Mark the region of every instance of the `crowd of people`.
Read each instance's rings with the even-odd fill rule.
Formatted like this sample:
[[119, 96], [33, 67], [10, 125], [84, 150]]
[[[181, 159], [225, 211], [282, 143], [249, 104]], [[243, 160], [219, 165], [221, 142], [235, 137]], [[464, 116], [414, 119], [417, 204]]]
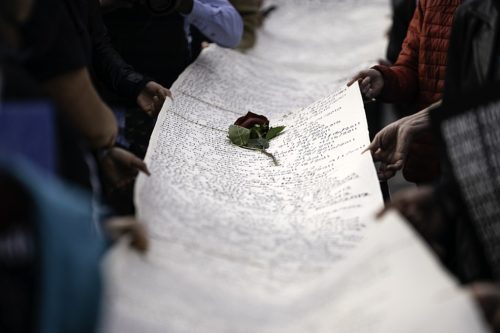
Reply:
[[[98, 321], [100, 284], [98, 261], [108, 245], [126, 233], [132, 238], [131, 245], [140, 252], [148, 249], [147, 237], [135, 218], [132, 198], [134, 179], [140, 171], [149, 176], [149, 169], [143, 160], [156, 118], [165, 100], [172, 97], [169, 88], [186, 67], [194, 61], [206, 43], [243, 50], [255, 45], [255, 31], [270, 10], [263, 8], [262, 0], [0, 0], [0, 54], [2, 101], [0, 116], [0, 256], [0, 332], [94, 332]], [[405, 178], [418, 186], [395, 195], [380, 214], [389, 209], [397, 209], [429, 244], [443, 263], [473, 294], [494, 331], [500, 332], [500, 207], [500, 97], [500, 0], [392, 0], [393, 20], [386, 60], [375, 66], [357, 73], [348, 84], [358, 82], [364, 99], [395, 104], [399, 119], [376, 132], [368, 149], [379, 164], [378, 173], [380, 180], [387, 180], [401, 170]], [[21, 150], [31, 157], [30, 163], [18, 158], [7, 158], [13, 150]]]

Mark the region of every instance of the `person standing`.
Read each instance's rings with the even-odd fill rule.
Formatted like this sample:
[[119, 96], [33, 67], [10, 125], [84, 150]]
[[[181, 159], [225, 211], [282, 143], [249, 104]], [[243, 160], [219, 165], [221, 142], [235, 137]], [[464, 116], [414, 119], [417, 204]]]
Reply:
[[[444, 84], [446, 70], [448, 45], [455, 11], [460, 4], [462, 0], [419, 0], [401, 51], [395, 64], [391, 66], [377, 65], [370, 69], [361, 71], [352, 78], [348, 86], [359, 80], [361, 90], [364, 96], [369, 99], [377, 98], [385, 102], [396, 103], [409, 103], [416, 106], [412, 113], [424, 109], [441, 100]], [[439, 173], [439, 163], [436, 153], [433, 149], [432, 140], [428, 133], [424, 133], [414, 143], [409, 154], [387, 169], [388, 165], [382, 165], [381, 176], [386, 177], [392, 175], [394, 169], [403, 168], [403, 174], [407, 180], [418, 183], [424, 183], [432, 181]], [[377, 151], [373, 156], [377, 159]]]

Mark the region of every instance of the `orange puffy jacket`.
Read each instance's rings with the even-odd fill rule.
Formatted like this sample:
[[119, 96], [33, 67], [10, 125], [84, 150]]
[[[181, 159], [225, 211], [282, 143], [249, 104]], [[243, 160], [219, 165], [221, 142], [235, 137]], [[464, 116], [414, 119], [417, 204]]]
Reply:
[[[443, 92], [447, 60], [447, 55], [454, 14], [457, 7], [461, 4], [461, 0], [419, 0], [415, 13], [408, 29], [407, 35], [396, 63], [392, 66], [375, 66], [374, 68], [380, 71], [384, 78], [384, 87], [379, 98], [387, 102], [398, 102], [411, 103], [417, 108], [412, 111], [418, 111], [440, 100]], [[429, 135], [423, 135], [422, 138], [417, 138], [411, 148], [403, 172], [407, 180], [419, 183], [432, 181], [439, 173], [439, 160]]]
[[461, 0], [419, 0], [414, 16], [409, 26], [407, 35], [396, 63], [392, 67], [380, 66], [373, 67], [381, 72], [384, 78], [384, 87], [380, 97], [383, 101], [413, 103], [419, 110], [439, 100], [443, 91], [447, 59], [447, 53], [455, 9], [460, 5]]

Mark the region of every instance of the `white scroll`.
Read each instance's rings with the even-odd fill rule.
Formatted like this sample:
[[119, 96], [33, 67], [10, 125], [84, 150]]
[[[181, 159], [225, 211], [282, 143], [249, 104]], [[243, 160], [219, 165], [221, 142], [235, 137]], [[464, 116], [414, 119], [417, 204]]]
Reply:
[[[371, 31], [349, 37], [360, 43], [359, 48], [342, 56], [349, 35], [327, 35], [336, 31], [336, 25], [351, 24], [355, 32], [363, 30], [354, 23], [364, 22], [374, 9], [387, 8], [383, 1], [340, 0], [329, 4], [331, 16], [325, 14], [320, 1], [308, 13], [296, 10], [278, 12], [264, 28], [255, 50], [246, 55], [211, 46], [181, 75], [172, 88], [173, 102], [166, 103], [158, 119], [146, 157], [151, 176], [140, 176], [136, 185], [136, 204], [139, 218], [147, 226], [151, 239], [151, 251], [144, 256], [133, 253], [123, 243], [111, 251], [105, 263], [108, 284], [102, 332], [154, 333], [323, 332], [348, 333], [385, 332], [482, 332], [484, 328], [472, 303], [443, 271], [420, 241], [398, 216], [391, 214], [382, 222], [373, 220], [373, 213], [382, 207], [380, 188], [371, 157], [361, 153], [369, 143], [366, 119], [358, 86], [345, 87], [345, 77], [355, 66], [375, 55], [381, 44], [372, 42], [375, 31], [383, 35], [384, 15], [368, 25]], [[287, 130], [271, 141], [270, 150], [280, 163], [277, 167], [262, 153], [241, 149], [227, 139], [227, 128], [248, 111], [267, 116], [272, 126], [285, 125]], [[294, 23], [303, 29], [312, 29], [314, 14], [325, 27], [326, 54], [318, 55], [316, 65], [312, 48], [321, 38], [291, 28], [292, 35], [275, 24]], [[290, 44], [295, 38], [304, 39], [304, 50], [297, 44], [295, 58]], [[345, 11], [350, 5], [358, 11]], [[288, 8], [284, 0], [278, 5]]]

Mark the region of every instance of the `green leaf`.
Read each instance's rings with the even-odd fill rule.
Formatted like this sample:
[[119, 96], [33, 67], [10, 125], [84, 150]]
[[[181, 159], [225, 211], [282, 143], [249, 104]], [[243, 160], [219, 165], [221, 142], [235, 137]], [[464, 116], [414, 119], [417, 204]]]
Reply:
[[257, 124], [250, 129], [250, 139], [256, 139], [260, 137], [262, 137], [261, 130], [263, 129], [259, 126]]
[[265, 139], [270, 140], [274, 138], [280, 134], [285, 128], [285, 126], [279, 126], [277, 127], [271, 127], [268, 132]]
[[231, 125], [229, 128], [228, 133], [230, 141], [234, 144], [240, 146], [246, 146], [248, 143], [250, 136], [250, 130], [236, 125]]
[[248, 142], [247, 146], [251, 148], [261, 149], [265, 149], [269, 148], [269, 142], [267, 139], [263, 138], [259, 138], [257, 139], [250, 139]]

